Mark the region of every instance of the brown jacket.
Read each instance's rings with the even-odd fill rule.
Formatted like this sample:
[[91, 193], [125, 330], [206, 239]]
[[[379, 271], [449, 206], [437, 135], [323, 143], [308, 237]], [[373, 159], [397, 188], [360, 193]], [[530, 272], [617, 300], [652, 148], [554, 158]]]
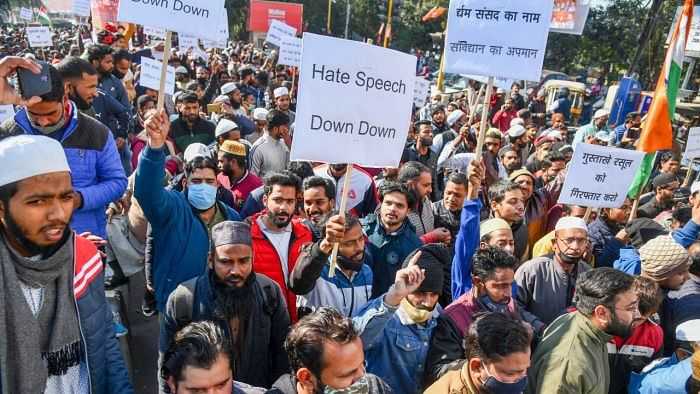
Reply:
[[466, 372], [467, 367], [465, 363], [460, 369], [448, 372], [444, 375], [427, 389], [423, 394], [476, 394], [477, 392], [470, 377]]

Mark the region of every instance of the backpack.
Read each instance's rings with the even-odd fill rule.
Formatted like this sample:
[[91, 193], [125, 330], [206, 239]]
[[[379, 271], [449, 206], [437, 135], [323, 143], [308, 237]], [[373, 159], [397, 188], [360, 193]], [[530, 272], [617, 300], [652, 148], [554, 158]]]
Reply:
[[[178, 293], [178, 303], [176, 303], [175, 318], [181, 328], [185, 326], [193, 321], [195, 288], [198, 278], [198, 276], [182, 283], [176, 290]], [[276, 283], [269, 279], [257, 273], [256, 278], [261, 290], [263, 301], [263, 310], [268, 316], [272, 317], [279, 305], [279, 301], [274, 287]]]

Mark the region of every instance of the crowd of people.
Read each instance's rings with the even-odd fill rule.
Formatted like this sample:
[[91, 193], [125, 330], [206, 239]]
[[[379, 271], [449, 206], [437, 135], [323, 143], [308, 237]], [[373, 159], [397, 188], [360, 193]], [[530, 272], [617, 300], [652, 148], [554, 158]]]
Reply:
[[[22, 30], [3, 26], [0, 53], [0, 104], [14, 104], [16, 113], [0, 125], [0, 276], [0, 386], [4, 392], [134, 392], [117, 336], [125, 331], [105, 299], [105, 288], [119, 287], [137, 275], [146, 277], [142, 313], [160, 321], [158, 377], [160, 392], [257, 393], [665, 393], [700, 393], [700, 183], [681, 175], [681, 148], [660, 153], [646, 193], [614, 209], [558, 204], [573, 152], [580, 143], [634, 150], [642, 124], [640, 114], [631, 112], [622, 125], [609, 125], [609, 112], [599, 109], [589, 123], [569, 133], [571, 102], [566, 91], [547, 109], [543, 92], [528, 100], [516, 82], [510, 92], [494, 90], [481, 160], [475, 160], [483, 103], [471, 103], [479, 84], [472, 81], [468, 94], [452, 97], [435, 90], [424, 107], [414, 109], [399, 167], [376, 169], [342, 163], [289, 162], [295, 122], [296, 71], [276, 63], [276, 52], [230, 41], [225, 49], [174, 48], [167, 63], [175, 68], [176, 89], [158, 109], [158, 91], [139, 85], [141, 59], [163, 56], [161, 45], [126, 37], [111, 25], [93, 42], [77, 28], [56, 29], [53, 49], [34, 54], [22, 38]], [[23, 97], [15, 78], [18, 67], [38, 73], [45, 57], [52, 91], [37, 97]], [[344, 183], [349, 184], [347, 212], [339, 213]], [[338, 245], [337, 260], [331, 262], [334, 245]]]

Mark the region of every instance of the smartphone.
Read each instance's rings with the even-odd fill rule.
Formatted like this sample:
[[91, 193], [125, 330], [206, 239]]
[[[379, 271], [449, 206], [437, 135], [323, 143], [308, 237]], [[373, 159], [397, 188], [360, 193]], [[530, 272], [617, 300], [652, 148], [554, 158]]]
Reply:
[[222, 111], [222, 107], [221, 104], [207, 104], [207, 112], [210, 113], [219, 113]]
[[18, 87], [22, 98], [27, 99], [36, 96], [40, 96], [52, 91], [51, 79], [49, 73], [49, 64], [40, 60], [38, 63], [42, 68], [40, 73], [36, 74], [31, 71], [22, 68], [18, 68], [17, 75], [18, 73]]

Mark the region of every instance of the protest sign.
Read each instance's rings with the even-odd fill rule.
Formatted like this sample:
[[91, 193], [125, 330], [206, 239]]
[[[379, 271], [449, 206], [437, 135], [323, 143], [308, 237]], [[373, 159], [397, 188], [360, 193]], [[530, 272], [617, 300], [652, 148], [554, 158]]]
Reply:
[[[507, 91], [510, 91], [515, 80], [516, 79], [510, 78], [498, 77], [494, 77], [494, 86], [498, 88], [503, 89]], [[469, 74], [465, 76], [483, 84], [487, 83], [488, 79], [487, 77]]]
[[21, 7], [20, 10], [20, 18], [26, 20], [30, 20], [30, 22], [33, 18], [33, 12], [31, 9], [23, 7]]
[[156, 1], [146, 0], [131, 0], [129, 1], [120, 1], [117, 20], [121, 21], [135, 23], [173, 31], [191, 34], [201, 37], [214, 40], [218, 39], [219, 31], [215, 29], [202, 27], [218, 27], [224, 6], [224, 0], [160, 0]]
[[554, 6], [550, 26], [550, 32], [570, 34], [577, 35], [581, 35], [583, 31], [591, 5], [590, 0], [554, 0]]
[[273, 20], [270, 25], [267, 36], [266, 40], [267, 42], [279, 47], [281, 46], [281, 36], [287, 36], [296, 37], [296, 28], [295, 28], [277, 20]]
[[587, 207], [606, 208], [617, 208], [621, 206], [627, 196], [628, 190], [631, 184], [644, 156], [644, 152], [616, 148], [604, 147], [594, 144], [578, 144], [570, 163], [568, 173], [558, 203], [579, 205]]
[[79, 16], [85, 16], [89, 17], [91, 8], [90, 0], [73, 0], [73, 2], [72, 13]]
[[[686, 43], [685, 54], [686, 57], [700, 57], [700, 6], [694, 6], [693, 11], [693, 16], [691, 21], [690, 32]], [[668, 45], [670, 41], [673, 32], [684, 7], [682, 5], [677, 7], [675, 15], [666, 38], [665, 44]]]
[[188, 47], [199, 48], [198, 40], [196, 36], [188, 34], [182, 33], [178, 33], [178, 44], [180, 52], [185, 52]]
[[[160, 89], [161, 72], [161, 62], [150, 58], [143, 57], [141, 65], [140, 85], [151, 89], [158, 90]], [[167, 73], [165, 89], [165, 94], [173, 95], [175, 88], [175, 68], [171, 66], [167, 66]]]
[[303, 37], [302, 61], [294, 136], [290, 160], [303, 160], [333, 163], [352, 163], [370, 167], [398, 167], [405, 143], [412, 107], [417, 57], [408, 54], [359, 42], [306, 33]]
[[145, 35], [152, 36], [160, 38], [164, 38], [165, 36], [165, 29], [156, 28], [145, 26], [144, 25], [143, 32]]
[[683, 159], [692, 160], [700, 157], [700, 127], [694, 127], [689, 130], [687, 141], [686, 149], [683, 155]]
[[26, 26], [26, 32], [27, 38], [31, 47], [43, 47], [52, 45], [51, 35], [49, 27], [45, 26]]
[[302, 45], [302, 39], [297, 37], [285, 35], [281, 37], [278, 64], [291, 66], [296, 67], [300, 67], [301, 63]]
[[14, 109], [13, 105], [9, 104], [7, 105], [0, 105], [0, 123], [4, 122], [5, 120], [10, 118], [14, 116]]
[[414, 91], [413, 102], [416, 107], [423, 107], [426, 103], [428, 98], [430, 87], [430, 81], [429, 81], [422, 77], [415, 77]]
[[492, 0], [451, 0], [448, 15], [447, 34], [445, 40], [444, 72], [471, 74], [539, 81], [546, 48], [553, 2], [538, 0], [503, 0], [496, 2]]

